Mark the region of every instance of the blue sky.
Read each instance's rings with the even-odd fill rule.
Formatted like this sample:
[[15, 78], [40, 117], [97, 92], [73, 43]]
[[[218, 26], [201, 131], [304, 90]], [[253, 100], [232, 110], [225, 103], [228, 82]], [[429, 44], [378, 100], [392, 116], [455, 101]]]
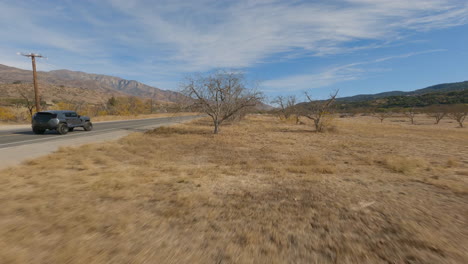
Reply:
[[30, 70], [30, 62], [16, 52], [39, 52], [49, 58], [38, 62], [38, 70], [66, 69], [117, 76], [138, 81], [164, 89], [177, 90], [184, 75], [221, 68], [242, 70], [249, 79], [260, 81], [260, 88], [269, 96], [292, 94], [301, 95], [306, 89], [317, 98], [325, 98], [332, 90], [340, 89], [340, 96], [396, 90], [413, 90], [435, 84], [468, 80], [468, 0], [349, 0], [303, 1], [245, 0], [227, 1], [206, 0], [192, 1], [149, 1], [145, 0], [59, 1], [18, 1], [0, 0], [0, 63]]

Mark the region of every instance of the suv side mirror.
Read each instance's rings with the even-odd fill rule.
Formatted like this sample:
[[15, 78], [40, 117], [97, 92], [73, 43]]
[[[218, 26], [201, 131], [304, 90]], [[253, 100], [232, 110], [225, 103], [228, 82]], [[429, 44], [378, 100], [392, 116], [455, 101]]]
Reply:
[[80, 115], [76, 116], [79, 118], [82, 116]]

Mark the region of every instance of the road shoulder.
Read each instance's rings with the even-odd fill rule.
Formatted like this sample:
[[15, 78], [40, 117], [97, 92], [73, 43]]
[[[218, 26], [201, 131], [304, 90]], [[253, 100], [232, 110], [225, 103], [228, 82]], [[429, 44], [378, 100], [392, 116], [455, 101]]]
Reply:
[[134, 132], [143, 131], [161, 126], [171, 125], [184, 122], [191, 121], [192, 119], [182, 121], [169, 121], [166, 123], [156, 124], [148, 126], [140, 127], [129, 130], [130, 129], [121, 129], [114, 131], [96, 134], [91, 137], [77, 137], [72, 139], [66, 138], [58, 140], [41, 142], [24, 145], [2, 148], [0, 152], [0, 170], [21, 164], [22, 162], [55, 152], [61, 147], [74, 147], [86, 144], [116, 140]]

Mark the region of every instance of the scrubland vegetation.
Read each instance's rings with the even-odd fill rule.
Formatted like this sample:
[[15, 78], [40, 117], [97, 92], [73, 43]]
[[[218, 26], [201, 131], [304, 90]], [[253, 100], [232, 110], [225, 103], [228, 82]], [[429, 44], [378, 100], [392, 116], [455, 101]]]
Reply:
[[468, 223], [468, 133], [451, 119], [442, 119], [438, 125], [433, 125], [434, 119], [418, 114], [414, 126], [403, 116], [387, 118], [383, 123], [371, 116], [327, 119], [335, 129], [316, 134], [311, 120], [303, 119], [298, 125], [293, 117], [281, 120], [275, 116], [251, 115], [241, 122], [225, 124], [220, 134], [212, 135], [212, 119], [205, 119], [170, 127], [163, 127], [144, 133], [135, 133], [118, 141], [63, 149], [49, 156], [29, 161], [22, 166], [0, 171], [0, 258], [3, 263], [468, 263]]
[[[378, 118], [382, 123], [386, 119], [393, 117], [398, 117], [405, 116], [412, 125], [416, 124], [418, 118], [417, 116], [423, 114], [430, 118], [434, 119], [434, 124], [437, 125], [443, 119], [450, 119], [456, 122], [460, 128], [464, 128], [464, 123], [466, 116], [468, 116], [468, 104], [456, 104], [454, 105], [433, 105], [429, 107], [423, 108], [417, 108], [413, 107], [405, 108], [401, 108], [385, 109], [383, 108], [371, 109], [367, 111], [363, 111], [363, 114], [371, 115]], [[354, 115], [358, 113], [355, 111]]]
[[[148, 116], [146, 117], [159, 116], [165, 113], [176, 113], [181, 111], [180, 105], [174, 103], [164, 102], [158, 102], [150, 99], [146, 99], [135, 97], [125, 96], [127, 97], [110, 97], [106, 103], [95, 103], [93, 104], [75, 100], [54, 102], [48, 105], [44, 101], [42, 105], [43, 110], [51, 109], [52, 110], [69, 110], [76, 111], [80, 114], [92, 117], [98, 117], [92, 120], [112, 120], [133, 119], [136, 117]], [[32, 115], [35, 111], [34, 103], [32, 99], [28, 100], [24, 99], [19, 99], [15, 101], [10, 101], [4, 106], [0, 106], [0, 122], [7, 123], [30, 123]]]

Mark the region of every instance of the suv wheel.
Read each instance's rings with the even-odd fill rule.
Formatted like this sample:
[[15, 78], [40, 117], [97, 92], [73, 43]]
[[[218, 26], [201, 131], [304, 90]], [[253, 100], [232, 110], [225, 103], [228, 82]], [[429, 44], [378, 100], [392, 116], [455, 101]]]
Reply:
[[85, 122], [85, 123], [83, 127], [85, 131], [91, 131], [93, 128], [93, 126], [91, 122], [89, 121]]
[[34, 128], [33, 126], [33, 132], [36, 134], [44, 134], [45, 130], [46, 129]]
[[69, 129], [67, 125], [67, 124], [64, 123], [60, 123], [57, 128], [57, 132], [60, 134], [64, 135], [68, 133], [68, 129]]

